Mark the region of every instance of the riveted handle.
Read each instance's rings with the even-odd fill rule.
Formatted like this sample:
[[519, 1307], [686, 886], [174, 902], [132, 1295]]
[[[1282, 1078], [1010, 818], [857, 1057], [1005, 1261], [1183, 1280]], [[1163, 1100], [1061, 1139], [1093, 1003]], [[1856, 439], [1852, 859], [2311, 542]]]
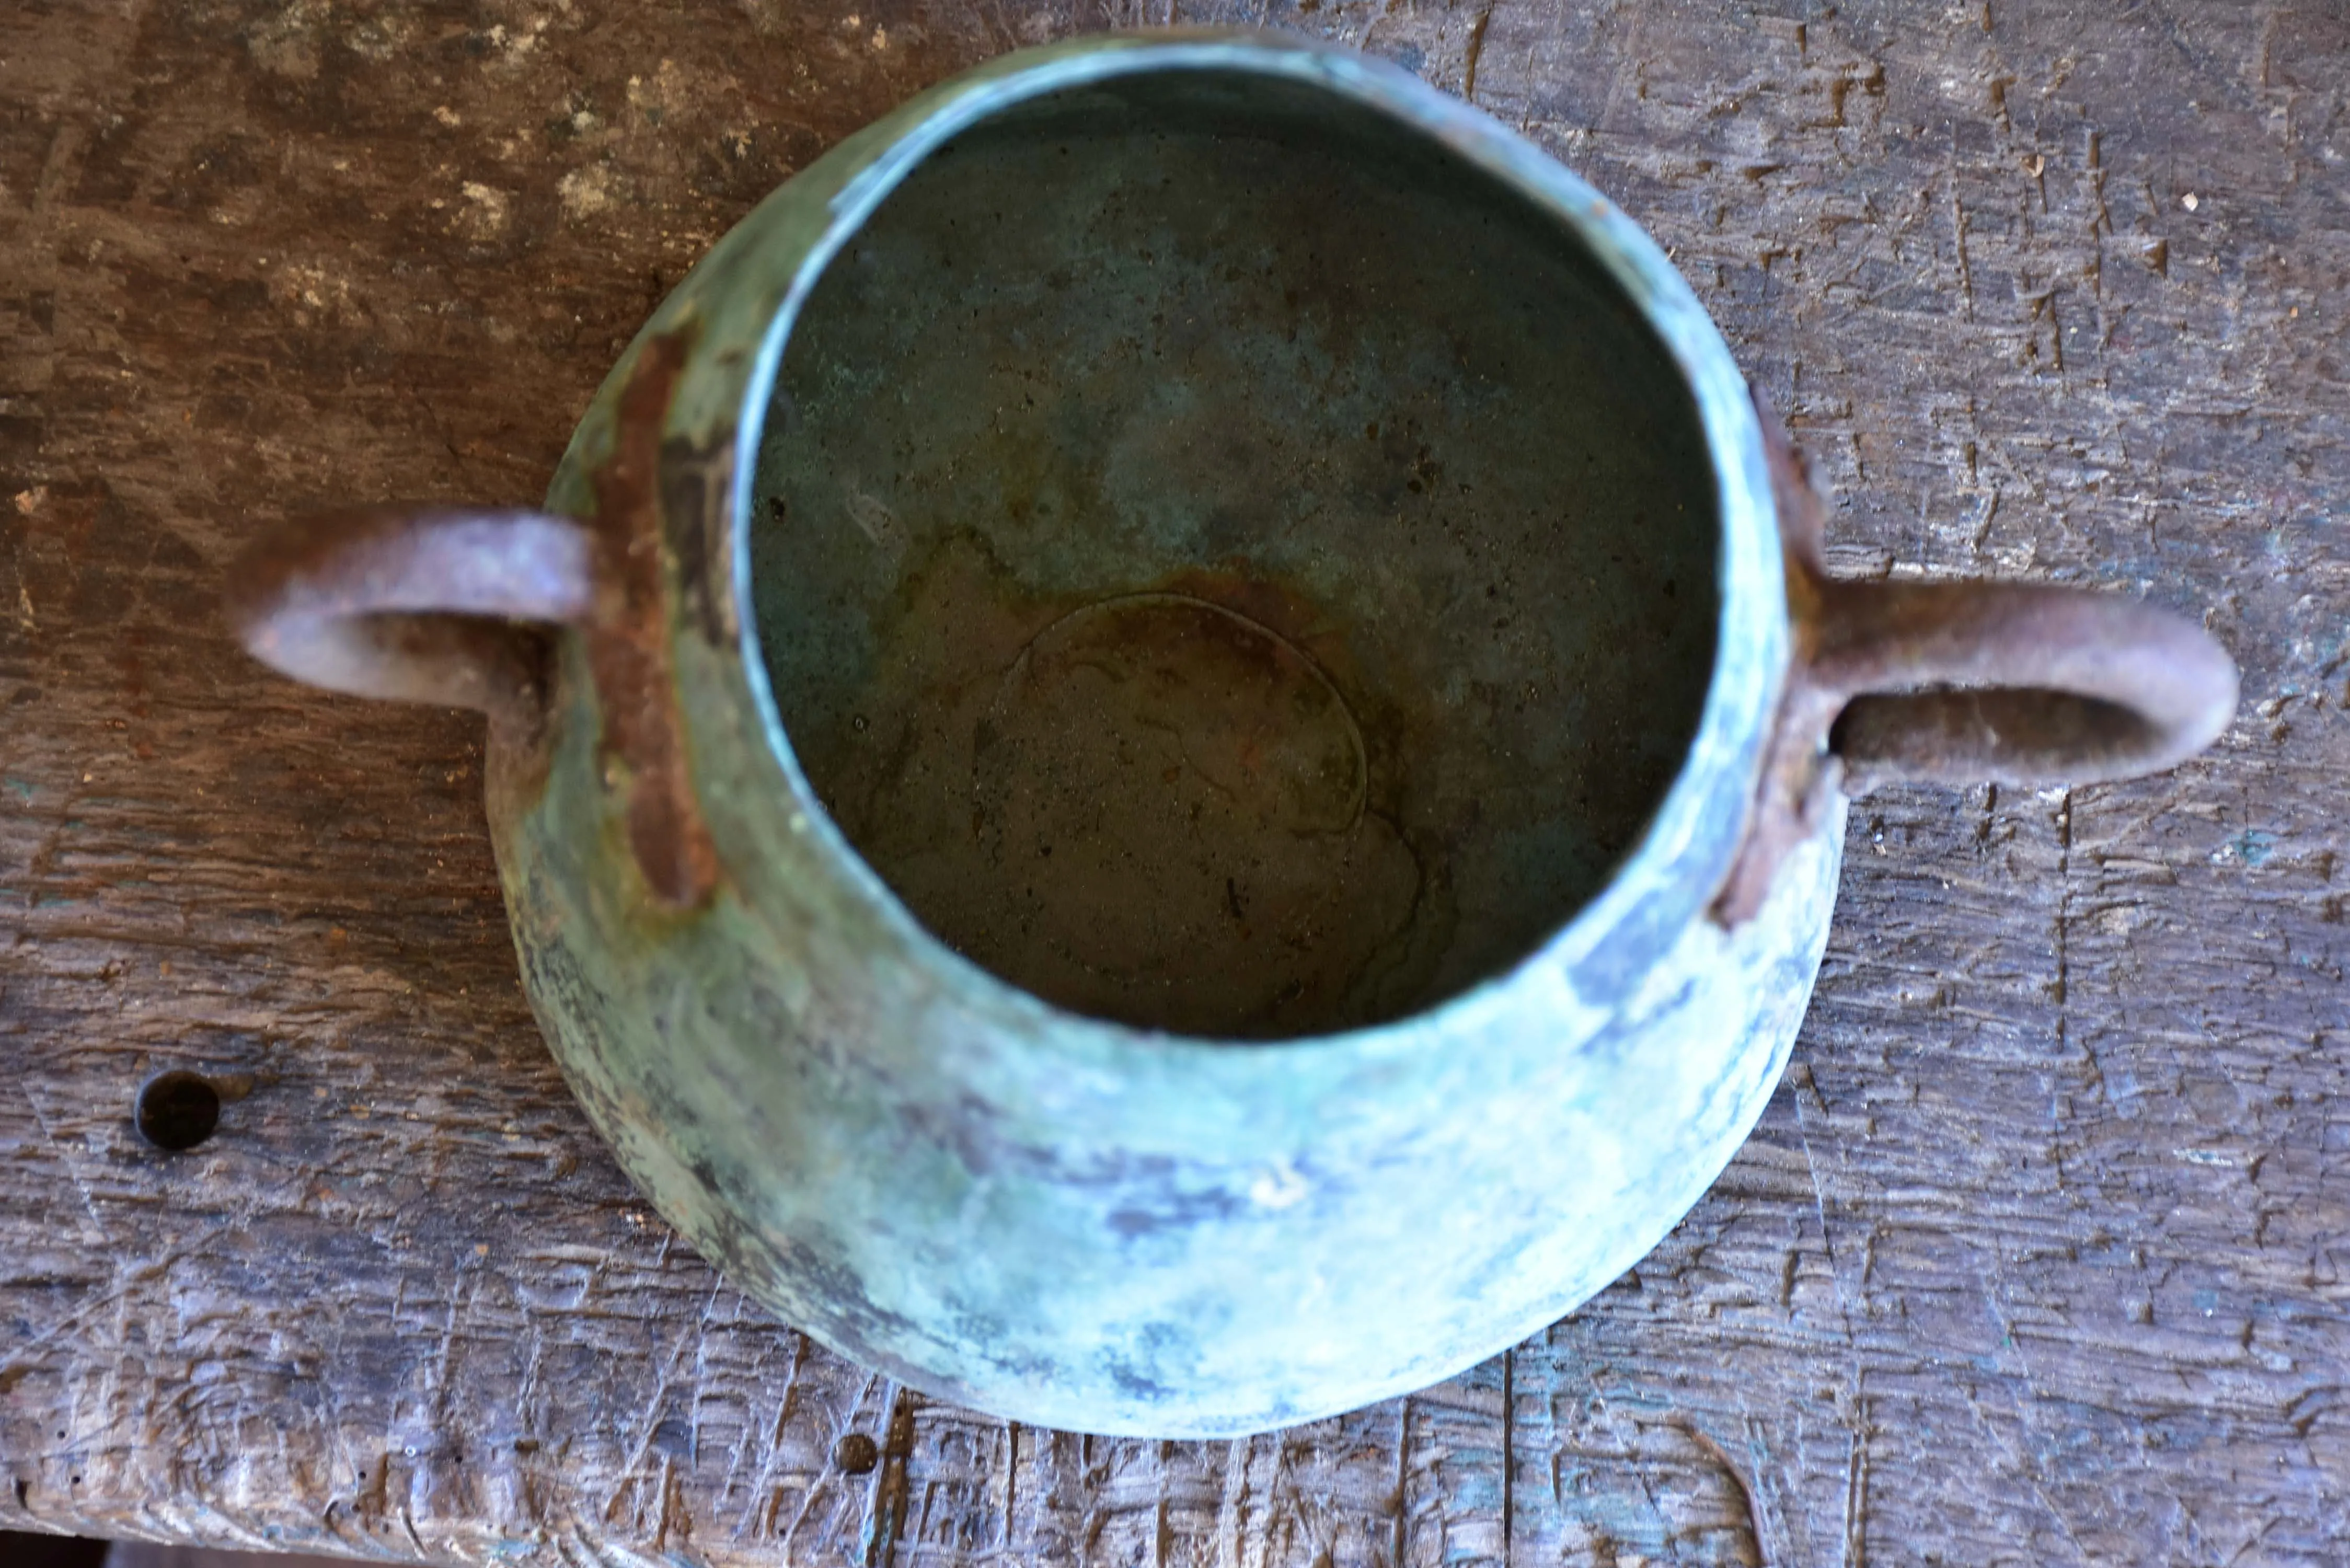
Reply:
[[233, 628], [250, 653], [280, 672], [321, 688], [368, 697], [471, 708], [486, 712], [503, 738], [526, 739], [542, 714], [546, 624], [583, 623], [594, 611], [596, 542], [587, 528], [572, 520], [524, 511], [381, 506], [322, 514], [299, 519], [256, 542], [231, 570], [226, 608]]
[[1818, 826], [1830, 796], [1898, 781], [2033, 784], [2098, 783], [2167, 769], [2204, 749], [2221, 734], [2235, 710], [2239, 677], [2229, 654], [2203, 628], [2168, 611], [2115, 596], [2047, 586], [1971, 582], [1852, 582], [1827, 576], [1821, 546], [1825, 508], [1804, 459], [1771, 414], [1759, 407], [1779, 514], [1794, 638], [1794, 656], [1743, 842], [1714, 909], [1731, 926], [1758, 910], [1783, 857]]
[[473, 708], [488, 714], [498, 743], [519, 748], [535, 745], [544, 721], [551, 629], [569, 626], [580, 635], [600, 703], [599, 769], [624, 792], [627, 835], [648, 890], [659, 903], [679, 909], [700, 906], [715, 886], [718, 864], [690, 781], [680, 714], [667, 663], [652, 553], [570, 519], [526, 511], [387, 506], [329, 513], [299, 519], [256, 543], [232, 569], [226, 607], [232, 626], [250, 653], [281, 672], [315, 685], [362, 696]]

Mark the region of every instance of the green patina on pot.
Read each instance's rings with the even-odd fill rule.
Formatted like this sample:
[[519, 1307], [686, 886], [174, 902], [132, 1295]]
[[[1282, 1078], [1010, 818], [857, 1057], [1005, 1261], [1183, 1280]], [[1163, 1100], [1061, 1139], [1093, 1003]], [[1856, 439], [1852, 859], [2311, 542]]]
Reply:
[[[239, 617], [264, 658], [343, 689], [473, 702], [494, 714], [491, 817], [530, 997], [569, 1082], [650, 1201], [737, 1284], [832, 1347], [929, 1392], [1050, 1427], [1166, 1436], [1239, 1434], [1339, 1411], [1440, 1380], [1570, 1311], [1651, 1248], [1722, 1169], [1777, 1083], [1818, 966], [1841, 857], [1841, 775], [2108, 774], [2170, 761], [2223, 722], [2233, 674], [2199, 635], [2136, 607], [2022, 588], [1860, 589], [1818, 573], [1815, 504], [1698, 303], [1651, 242], [1587, 186], [1477, 111], [1358, 55], [1257, 35], [1101, 37], [1007, 57], [926, 94], [816, 161], [729, 234], [643, 328], [585, 418], [538, 515], [433, 514], [345, 517], [255, 560]], [[516, 637], [430, 611], [528, 618], [563, 629]]]

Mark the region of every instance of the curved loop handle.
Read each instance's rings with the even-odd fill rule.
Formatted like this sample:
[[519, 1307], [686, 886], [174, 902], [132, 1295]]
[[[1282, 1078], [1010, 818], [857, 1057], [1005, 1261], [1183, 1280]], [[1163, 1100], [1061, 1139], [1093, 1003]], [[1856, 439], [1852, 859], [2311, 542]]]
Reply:
[[469, 707], [486, 712], [500, 743], [521, 749], [536, 743], [545, 711], [549, 626], [577, 628], [601, 701], [600, 758], [605, 778], [623, 787], [628, 836], [651, 895], [672, 909], [698, 907], [715, 887], [718, 862], [693, 792], [663, 638], [655, 554], [619, 547], [582, 523], [536, 512], [390, 506], [330, 513], [299, 520], [253, 546], [231, 572], [228, 618], [248, 651], [281, 672], [317, 686], [369, 697]]
[[524, 737], [535, 731], [542, 705], [544, 637], [534, 623], [578, 623], [595, 607], [595, 540], [585, 526], [567, 519], [522, 511], [370, 507], [306, 517], [266, 537], [246, 552], [231, 573], [227, 609], [234, 628], [246, 649], [278, 671], [312, 684], [360, 696], [473, 708], [486, 712], [502, 736]]
[[1825, 584], [1807, 675], [1816, 687], [1846, 698], [1829, 735], [1830, 750], [1843, 759], [1848, 793], [1894, 780], [2025, 784], [2095, 783], [2167, 769], [2204, 749], [2222, 732], [2235, 708], [2238, 678], [2231, 659], [2206, 632], [2176, 616], [2133, 600], [2059, 587], [1993, 583], [1829, 583]]
[[586, 474], [594, 494], [594, 525], [534, 512], [382, 506], [326, 514], [296, 524], [249, 550], [232, 576], [228, 612], [247, 649], [282, 671], [322, 686], [363, 695], [475, 707], [490, 714], [494, 738], [522, 747], [536, 742], [543, 715], [547, 622], [576, 627], [598, 704], [598, 768], [608, 787], [624, 795], [627, 836], [651, 898], [675, 910], [700, 908], [717, 888], [721, 867], [691, 779], [685, 721], [671, 647], [661, 497], [665, 418], [699, 331], [691, 325], [647, 338], [636, 350], [614, 412], [614, 447]]
[[2162, 609], [2111, 596], [2030, 584], [1842, 582], [1826, 576], [1821, 545], [1825, 508], [1801, 454], [1757, 400], [1779, 514], [1796, 645], [1744, 837], [1714, 907], [1717, 919], [1733, 926], [1759, 910], [1781, 859], [1815, 827], [1839, 786], [1856, 794], [1887, 782], [2090, 784], [2168, 769], [2212, 743], [2234, 714], [2238, 673], [2228, 653], [2202, 628]]

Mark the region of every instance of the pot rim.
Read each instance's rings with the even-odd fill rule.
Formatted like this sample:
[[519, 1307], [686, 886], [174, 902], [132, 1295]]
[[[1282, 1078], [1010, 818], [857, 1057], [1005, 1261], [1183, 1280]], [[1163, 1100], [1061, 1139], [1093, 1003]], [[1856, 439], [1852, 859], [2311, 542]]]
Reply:
[[1758, 413], [1719, 327], [1656, 242], [1590, 184], [1487, 113], [1382, 60], [1340, 46], [1252, 30], [1167, 29], [1087, 36], [1007, 53], [917, 96], [876, 127], [908, 125], [901, 134], [875, 142], [830, 201], [827, 224], [794, 266], [787, 292], [763, 332], [736, 407], [729, 507], [731, 598], [739, 607], [754, 603], [750, 535], [758, 451], [792, 328], [837, 254], [923, 160], [982, 120], [1035, 98], [1155, 70], [1241, 71], [1284, 78], [1368, 108], [1436, 140], [1561, 223], [1622, 291], [1675, 364], [1696, 406], [1715, 479], [1718, 531], [1716, 645], [1706, 697], [1682, 763], [1639, 836], [1600, 888], [1523, 958], [1430, 1006], [1378, 1024], [1324, 1033], [1237, 1041], [1136, 1026], [1059, 1007], [965, 958], [931, 933], [843, 834], [799, 765], [768, 676], [754, 614], [740, 614], [736, 649], [760, 730], [806, 820], [803, 844], [941, 985], [993, 1016], [1021, 1015], [1128, 1049], [1265, 1053], [1350, 1046], [1373, 1053], [1448, 1034], [1523, 1006], [1528, 977], [1550, 971], [1575, 995], [1541, 987], [1560, 1012], [1612, 1011], [1614, 995], [1581, 995], [1583, 977], [1625, 979], [1621, 951], [1648, 955], [1703, 913], [1728, 873], [1742, 835], [1788, 659], [1790, 627], [1779, 526]]

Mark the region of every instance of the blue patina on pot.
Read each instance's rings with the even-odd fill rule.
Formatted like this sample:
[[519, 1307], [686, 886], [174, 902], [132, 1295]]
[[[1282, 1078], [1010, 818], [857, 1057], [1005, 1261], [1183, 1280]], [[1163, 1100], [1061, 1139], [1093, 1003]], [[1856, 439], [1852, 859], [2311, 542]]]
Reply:
[[1652, 1248], [1731, 1158], [1778, 1081], [1818, 967], [1840, 863], [1844, 793], [1880, 776], [2092, 779], [2165, 764], [2209, 742], [2233, 703], [2233, 669], [2199, 631], [2134, 604], [2032, 587], [1834, 583], [1818, 569], [1816, 502], [1688, 286], [1630, 220], [1518, 136], [1403, 73], [1349, 52], [1260, 35], [1104, 36], [1005, 57], [924, 95], [814, 163], [732, 231], [645, 326], [584, 419], [540, 514], [380, 510], [306, 523], [241, 567], [234, 614], [263, 658], [338, 689], [483, 706], [494, 720], [490, 814], [529, 995], [568, 1080], [639, 1188], [734, 1283], [832, 1347], [931, 1393], [1055, 1428], [1166, 1436], [1239, 1434], [1340, 1411], [1442, 1379], [1571, 1311]]

